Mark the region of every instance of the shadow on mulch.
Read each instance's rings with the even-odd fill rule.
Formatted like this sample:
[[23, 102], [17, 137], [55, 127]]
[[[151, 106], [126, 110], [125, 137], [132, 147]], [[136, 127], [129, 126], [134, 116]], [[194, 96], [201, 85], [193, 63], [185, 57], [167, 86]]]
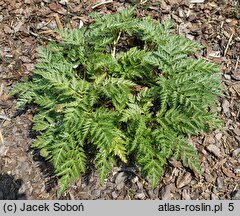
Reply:
[[15, 181], [14, 177], [6, 174], [0, 174], [0, 200], [22, 200], [26, 199], [26, 195], [23, 193], [19, 193], [19, 190], [21, 186], [23, 181], [20, 179], [16, 179]]
[[57, 177], [54, 172], [54, 168], [51, 162], [47, 161], [45, 158], [40, 155], [40, 149], [34, 149], [32, 153], [34, 162], [37, 162], [38, 166], [40, 170], [43, 174], [46, 179], [45, 186], [45, 191], [49, 193], [56, 185], [57, 183]]

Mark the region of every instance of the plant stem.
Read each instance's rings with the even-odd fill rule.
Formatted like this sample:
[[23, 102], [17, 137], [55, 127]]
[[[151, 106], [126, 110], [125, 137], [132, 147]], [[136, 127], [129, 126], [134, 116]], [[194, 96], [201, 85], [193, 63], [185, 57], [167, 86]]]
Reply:
[[121, 32], [119, 32], [118, 36], [115, 41], [114, 40], [112, 54], [113, 58], [115, 58], [116, 52], [116, 47], [121, 35]]

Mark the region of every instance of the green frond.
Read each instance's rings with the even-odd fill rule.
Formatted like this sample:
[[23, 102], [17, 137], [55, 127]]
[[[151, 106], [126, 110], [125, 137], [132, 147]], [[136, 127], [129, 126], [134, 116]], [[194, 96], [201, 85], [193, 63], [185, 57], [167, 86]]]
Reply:
[[[140, 18], [135, 17], [133, 7], [118, 13], [103, 16], [98, 13], [92, 15], [93, 21], [89, 26], [85, 26], [79, 29], [59, 31], [61, 41], [49, 43], [46, 47], [38, 50], [38, 60], [31, 79], [27, 82], [16, 85], [11, 94], [18, 96], [17, 107], [21, 107], [27, 104], [35, 104], [36, 110], [33, 120], [33, 128], [38, 134], [31, 147], [40, 149], [41, 155], [51, 162], [59, 179], [58, 197], [68, 188], [70, 184], [79, 178], [86, 170], [87, 160], [94, 161], [101, 183], [105, 180], [113, 165], [120, 161], [127, 164], [129, 158], [134, 160], [142, 173], [151, 183], [154, 188], [161, 178], [167, 165], [168, 159], [173, 156], [196, 173], [200, 175], [200, 168], [198, 152], [187, 140], [189, 136], [202, 134], [216, 128], [221, 128], [221, 122], [215, 113], [217, 97], [222, 95], [221, 80], [219, 74], [219, 67], [215, 64], [203, 59], [197, 59], [192, 55], [202, 46], [181, 36], [174, 34], [173, 24], [169, 21], [161, 24], [150, 17]], [[93, 158], [87, 158], [89, 149], [94, 153]]]
[[201, 169], [199, 161], [199, 153], [198, 155], [197, 150], [186, 141], [184, 140], [179, 140], [178, 144], [180, 149], [180, 157], [182, 161], [184, 166], [188, 167], [198, 174], [199, 176], [201, 173]]
[[95, 163], [97, 170], [98, 176], [99, 174], [100, 182], [102, 182], [103, 183], [107, 175], [111, 170], [112, 166], [116, 165], [115, 164], [115, 161], [113, 157], [103, 150], [104, 151], [99, 151], [96, 156], [95, 161], [96, 161]]

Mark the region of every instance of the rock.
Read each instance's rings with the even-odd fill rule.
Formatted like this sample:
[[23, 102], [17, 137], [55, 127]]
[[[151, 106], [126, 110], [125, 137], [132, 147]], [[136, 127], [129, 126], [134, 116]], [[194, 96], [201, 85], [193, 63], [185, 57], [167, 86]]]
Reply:
[[235, 190], [237, 191], [233, 191], [231, 194], [231, 199], [234, 200], [240, 200], [240, 190]]
[[82, 20], [79, 20], [79, 26], [77, 27], [82, 28], [84, 24]]
[[117, 187], [117, 190], [120, 190], [124, 187], [126, 178], [127, 178], [127, 176], [125, 172], [120, 172], [117, 176], [115, 180], [115, 183]]
[[145, 195], [142, 191], [141, 193], [137, 193], [134, 197], [137, 199], [141, 199], [141, 200], [145, 199]]
[[217, 133], [215, 136], [215, 138], [219, 141], [220, 141], [222, 137], [222, 133]]
[[68, 0], [61, 0], [58, 2], [62, 5], [67, 5], [68, 4]]
[[194, 40], [195, 37], [194, 36], [190, 34], [186, 34], [186, 37], [190, 40]]
[[216, 145], [210, 144], [210, 145], [206, 147], [209, 152], [213, 153], [216, 157], [220, 158], [222, 155], [221, 151]]
[[192, 178], [191, 173], [187, 172], [183, 174], [181, 174], [179, 175], [176, 181], [176, 186], [177, 188], [181, 188], [187, 185], [191, 182]]
[[49, 28], [54, 30], [55, 29], [57, 28], [57, 24], [56, 21], [52, 20], [48, 25]]
[[220, 190], [224, 189], [224, 183], [222, 178], [220, 177], [218, 177], [216, 181], [218, 189]]
[[234, 172], [235, 174], [239, 174], [240, 172], [240, 166], [238, 166], [234, 168]]
[[231, 80], [231, 76], [228, 74], [224, 74], [224, 78], [228, 80]]
[[178, 10], [179, 14], [179, 17], [183, 18], [185, 14], [184, 13], [183, 9], [179, 8], [179, 12]]
[[113, 190], [112, 195], [113, 199], [116, 199], [118, 196], [116, 192], [114, 191]]
[[131, 179], [132, 183], [134, 183], [134, 184], [138, 182], [139, 180], [138, 176], [135, 176], [132, 180]]
[[229, 113], [229, 108], [230, 104], [229, 103], [225, 98], [222, 103], [223, 112], [226, 114], [227, 113]]

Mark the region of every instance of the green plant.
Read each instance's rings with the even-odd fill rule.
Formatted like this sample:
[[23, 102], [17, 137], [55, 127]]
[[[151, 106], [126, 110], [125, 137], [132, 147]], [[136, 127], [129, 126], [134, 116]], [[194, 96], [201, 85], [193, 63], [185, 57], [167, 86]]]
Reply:
[[86, 149], [95, 152], [94, 161], [99, 176], [102, 182], [118, 159], [125, 163], [129, 160], [135, 160], [143, 175], [148, 177], [154, 188], [164, 171], [168, 158], [174, 156], [197, 173], [201, 173], [198, 154], [194, 147], [188, 143], [187, 138], [192, 135], [197, 135], [218, 126], [220, 122], [216, 117], [215, 113], [208, 111], [216, 106], [216, 97], [221, 93], [220, 78], [215, 74], [219, 70], [217, 66], [202, 59], [194, 59], [191, 55], [202, 47], [197, 43], [175, 34], [171, 22], [166, 22], [162, 25], [148, 17], [141, 19], [135, 18], [133, 14], [134, 10], [130, 8], [113, 15], [100, 16], [96, 14], [92, 15], [95, 20], [90, 26], [68, 31], [61, 32], [62, 41], [58, 43], [51, 43], [46, 47], [39, 50], [39, 61], [34, 71], [32, 79], [25, 83], [17, 84], [12, 94], [19, 94], [18, 107], [31, 103], [37, 104], [37, 112], [33, 120], [34, 124], [33, 129], [37, 131], [38, 135], [32, 146], [41, 149], [41, 154], [52, 162], [59, 177], [59, 192], [64, 191], [72, 181], [78, 178], [86, 169], [87, 158]]

